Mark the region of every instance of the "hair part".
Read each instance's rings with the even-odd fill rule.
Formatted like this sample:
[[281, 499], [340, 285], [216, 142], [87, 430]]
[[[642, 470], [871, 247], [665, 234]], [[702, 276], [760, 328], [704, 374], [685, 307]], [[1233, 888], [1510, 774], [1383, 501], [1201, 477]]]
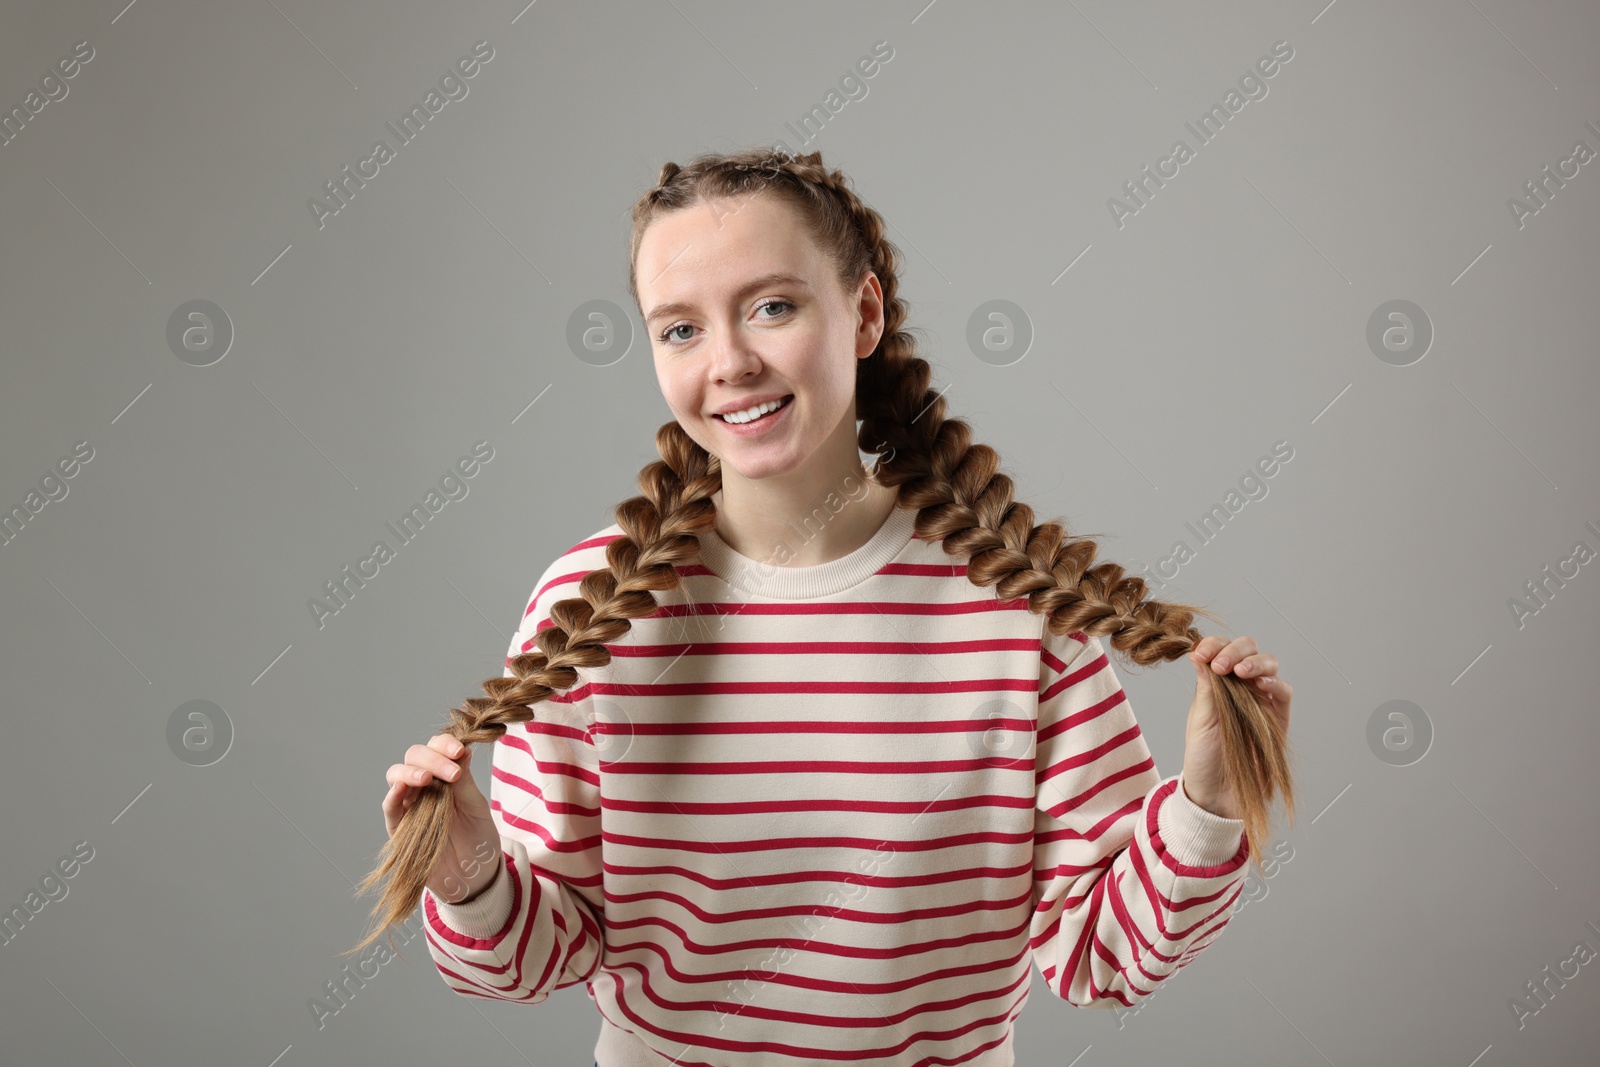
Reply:
[[[1099, 547], [1091, 537], [1072, 537], [1058, 520], [1035, 525], [1032, 507], [1014, 500], [1012, 478], [999, 471], [1000, 455], [988, 445], [974, 442], [967, 421], [947, 415], [942, 393], [931, 388], [932, 367], [918, 355], [897, 285], [903, 259], [880, 214], [861, 200], [842, 172], [825, 168], [819, 151], [800, 156], [765, 148], [702, 154], [685, 166], [666, 162], [655, 185], [633, 205], [628, 288], [638, 306], [637, 255], [644, 233], [658, 216], [726, 197], [775, 194], [791, 206], [836, 270], [841, 287], [849, 291], [871, 270], [882, 286], [885, 328], [872, 355], [856, 361], [857, 440], [862, 452], [879, 455], [873, 478], [897, 491], [899, 505], [916, 509], [915, 534], [967, 562], [967, 577], [978, 587], [994, 586], [1002, 601], [1024, 597], [1053, 633], [1104, 636], [1125, 662], [1144, 667], [1186, 656], [1205, 636], [1190, 624], [1197, 615], [1219, 621], [1205, 608], [1147, 597], [1147, 582], [1112, 561], [1094, 563]], [[657, 460], [638, 475], [640, 494], [618, 504], [614, 518], [623, 533], [607, 545], [606, 564], [583, 577], [576, 596], [555, 602], [533, 648], [510, 659], [511, 676], [484, 680], [485, 697], [473, 697], [452, 709], [442, 730], [467, 745], [496, 741], [510, 724], [534, 720], [534, 705], [578, 683], [577, 668], [603, 668], [635, 619], [656, 613], [655, 591], [679, 587], [679, 568], [700, 563], [698, 535], [715, 529], [714, 494], [721, 489], [720, 463], [672, 420], [656, 430]], [[1281, 795], [1292, 826], [1294, 797], [1286, 729], [1251, 685], [1234, 675], [1207, 671], [1221, 736], [1225, 772], [1240, 808], [1248, 856], [1259, 876], [1273, 799]], [[358, 885], [358, 897], [386, 876], [389, 880], [372, 913], [378, 924], [350, 953], [362, 949], [411, 914], [448, 841], [451, 812], [448, 783], [435, 779], [420, 791], [380, 853], [381, 863]]]

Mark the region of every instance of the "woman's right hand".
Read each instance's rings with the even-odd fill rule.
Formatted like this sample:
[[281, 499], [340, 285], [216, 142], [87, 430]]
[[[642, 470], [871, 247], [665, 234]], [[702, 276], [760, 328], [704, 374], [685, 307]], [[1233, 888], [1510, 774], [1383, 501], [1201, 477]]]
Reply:
[[424, 885], [444, 903], [461, 903], [476, 897], [494, 881], [504, 863], [499, 832], [493, 820], [490, 805], [471, 774], [471, 749], [448, 734], [437, 734], [425, 745], [412, 745], [405, 753], [405, 762], [389, 766], [386, 777], [391, 786], [381, 805], [388, 834], [392, 838], [401, 820], [416, 798], [416, 793], [437, 778], [445, 781], [453, 805], [449, 838], [440, 859]]

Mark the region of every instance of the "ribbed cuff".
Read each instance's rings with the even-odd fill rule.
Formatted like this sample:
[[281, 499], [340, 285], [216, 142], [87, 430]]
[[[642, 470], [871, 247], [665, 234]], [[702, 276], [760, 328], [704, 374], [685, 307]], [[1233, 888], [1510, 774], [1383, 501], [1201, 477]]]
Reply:
[[1181, 772], [1176, 787], [1160, 806], [1157, 815], [1157, 827], [1166, 849], [1178, 863], [1186, 866], [1205, 867], [1220, 865], [1232, 859], [1239, 851], [1243, 836], [1244, 823], [1242, 819], [1223, 818], [1199, 806], [1186, 795]]
[[437, 913], [441, 921], [453, 930], [475, 939], [490, 939], [501, 933], [507, 926], [515, 903], [512, 879], [501, 863], [492, 883], [479, 895], [465, 904], [450, 904], [432, 896]]

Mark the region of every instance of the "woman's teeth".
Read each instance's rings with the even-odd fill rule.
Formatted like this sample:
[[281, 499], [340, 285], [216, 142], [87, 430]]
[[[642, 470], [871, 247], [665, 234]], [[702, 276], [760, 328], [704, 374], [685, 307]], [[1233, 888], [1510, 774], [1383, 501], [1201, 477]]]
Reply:
[[743, 424], [755, 421], [760, 418], [777, 410], [789, 402], [792, 397], [785, 397], [779, 400], [760, 405], [742, 412], [734, 412], [721, 416], [723, 420], [732, 424]]

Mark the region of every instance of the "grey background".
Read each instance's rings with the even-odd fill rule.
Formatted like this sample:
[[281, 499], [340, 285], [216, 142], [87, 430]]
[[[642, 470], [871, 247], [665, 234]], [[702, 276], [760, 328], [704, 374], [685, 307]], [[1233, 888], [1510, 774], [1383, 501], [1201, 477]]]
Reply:
[[[1519, 627], [1509, 601], [1582, 542], [1600, 549], [1594, 419], [1600, 162], [1589, 163], [1519, 228], [1506, 202], [1581, 141], [1600, 151], [1600, 10], [1577, 2], [1111, 4], [807, 3], [209, 4], [8, 3], [0, 44], [0, 109], [10, 111], [82, 39], [96, 55], [0, 154], [0, 505], [10, 510], [81, 440], [95, 455], [1, 552], [5, 744], [0, 747], [0, 907], [18, 906], [81, 840], [94, 855], [0, 954], [5, 1062], [93, 1064], [588, 1063], [598, 1021], [579, 984], [532, 1008], [470, 1001], [447, 991], [419, 937], [319, 1029], [308, 1002], [338, 976], [376, 898], [351, 896], [381, 846], [384, 770], [494, 674], [535, 580], [557, 553], [611, 521], [667, 418], [644, 339], [606, 367], [579, 358], [566, 341], [572, 311], [595, 299], [626, 307], [626, 210], [666, 161], [780, 139], [847, 171], [907, 254], [902, 290], [951, 408], [999, 451], [1037, 515], [1101, 537], [1102, 558], [1151, 567], [1280, 440], [1294, 456], [1162, 592], [1210, 607], [1273, 654], [1293, 687], [1300, 812], [1276, 831], [1292, 851], [1217, 943], [1133, 1015], [1077, 1011], [1036, 985], [1017, 1032], [1019, 1064], [1202, 1062], [1490, 1065], [1594, 1062], [1600, 962], [1586, 965], [1520, 1027], [1510, 1002], [1584, 943], [1600, 952], [1595, 746], [1600, 567], [1587, 565]], [[340, 613], [318, 628], [307, 604], [480, 439], [495, 457]], [[345, 208], [319, 229], [307, 205], [481, 39], [495, 57]], [[1254, 99], [1121, 229], [1106, 206], [1281, 39], [1295, 51]], [[1185, 662], [1137, 672], [1117, 663], [1163, 775], [1178, 773], [1193, 679]], [[225, 309], [236, 335], [223, 359], [191, 366], [165, 340], [174, 309], [203, 298]], [[1367, 344], [1368, 317], [1396, 298], [1419, 305], [1435, 332], [1423, 358], [1395, 367]], [[193, 699], [221, 707], [234, 734], [221, 761], [192, 767], [169, 747], [168, 722]], [[1023, 359], [985, 360], [966, 343], [970, 317], [990, 299], [1022, 308], [1034, 337]], [[895, 53], [809, 141], [788, 130], [880, 39]], [[1392, 700], [1421, 708], [1433, 735], [1423, 759], [1368, 744], [1369, 723]]]

